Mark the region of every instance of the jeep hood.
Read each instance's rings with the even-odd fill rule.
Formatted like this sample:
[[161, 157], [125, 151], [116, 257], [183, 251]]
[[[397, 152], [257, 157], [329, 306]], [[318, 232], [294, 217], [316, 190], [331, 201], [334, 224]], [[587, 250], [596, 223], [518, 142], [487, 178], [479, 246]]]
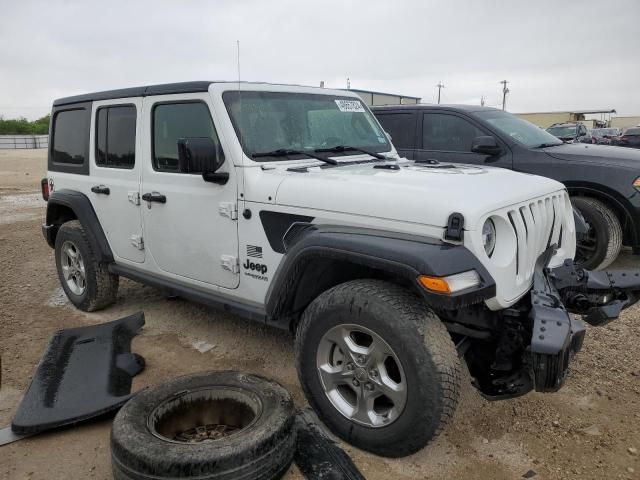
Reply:
[[625, 168], [632, 168], [636, 170], [640, 169], [640, 150], [622, 147], [590, 144], [564, 144], [545, 148], [544, 151], [549, 155], [560, 160], [579, 161], [591, 163], [595, 163], [610, 166], [617, 166]]
[[458, 211], [465, 216], [465, 229], [470, 230], [478, 228], [478, 222], [488, 213], [507, 206], [520, 203], [564, 189], [563, 185], [551, 179], [491, 167], [454, 164], [426, 165], [406, 161], [400, 162], [398, 170], [374, 168], [378, 163], [320, 168], [316, 167], [297, 172], [284, 171], [285, 178], [278, 187], [275, 202], [280, 205], [387, 219], [445, 228], [450, 214]]

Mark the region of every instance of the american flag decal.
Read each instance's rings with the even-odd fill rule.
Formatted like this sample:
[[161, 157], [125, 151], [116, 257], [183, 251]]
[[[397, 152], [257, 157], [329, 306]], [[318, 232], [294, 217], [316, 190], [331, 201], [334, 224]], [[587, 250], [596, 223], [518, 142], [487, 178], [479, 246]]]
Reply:
[[250, 245], [247, 245], [247, 256], [257, 258], [262, 258], [263, 254], [262, 253], [262, 247]]

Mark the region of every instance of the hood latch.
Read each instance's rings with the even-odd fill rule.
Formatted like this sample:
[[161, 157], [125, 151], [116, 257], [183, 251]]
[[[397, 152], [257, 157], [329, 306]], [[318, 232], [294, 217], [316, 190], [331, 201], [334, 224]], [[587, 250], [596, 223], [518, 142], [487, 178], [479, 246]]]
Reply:
[[464, 217], [461, 213], [455, 212], [449, 216], [448, 221], [447, 228], [445, 232], [444, 238], [448, 240], [461, 241], [463, 240]]

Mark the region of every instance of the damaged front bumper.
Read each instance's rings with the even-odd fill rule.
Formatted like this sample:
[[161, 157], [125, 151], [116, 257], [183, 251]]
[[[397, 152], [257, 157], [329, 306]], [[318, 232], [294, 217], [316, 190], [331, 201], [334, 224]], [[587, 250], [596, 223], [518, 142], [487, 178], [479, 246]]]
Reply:
[[564, 384], [573, 355], [581, 349], [586, 330], [585, 322], [595, 326], [603, 325], [618, 317], [621, 311], [637, 302], [640, 297], [640, 270], [614, 271], [588, 271], [576, 266], [572, 260], [566, 260], [563, 265], [553, 268], [546, 267], [554, 252], [554, 248], [550, 248], [540, 256], [536, 265], [533, 288], [531, 292], [531, 309], [528, 315], [532, 322], [531, 342], [528, 351], [530, 355], [528, 365], [533, 387], [536, 391], [547, 392], [556, 391]]
[[493, 362], [480, 362], [471, 347], [470, 370], [474, 378], [474, 384], [486, 398], [493, 400], [511, 398], [522, 395], [532, 390], [543, 392], [554, 392], [561, 388], [567, 378], [572, 357], [581, 350], [586, 331], [586, 323], [596, 326], [603, 325], [617, 318], [621, 311], [640, 300], [640, 270], [610, 271], [588, 271], [576, 266], [572, 260], [567, 260], [560, 266], [549, 269], [548, 265], [555, 252], [555, 248], [551, 247], [540, 256], [536, 264], [530, 298], [523, 299], [519, 304], [502, 312], [497, 335], [492, 336], [495, 340]]

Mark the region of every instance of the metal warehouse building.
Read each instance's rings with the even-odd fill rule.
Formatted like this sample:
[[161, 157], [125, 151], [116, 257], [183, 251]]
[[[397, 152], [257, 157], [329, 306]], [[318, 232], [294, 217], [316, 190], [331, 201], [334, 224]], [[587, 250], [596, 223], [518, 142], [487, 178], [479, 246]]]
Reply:
[[354, 92], [360, 96], [366, 104], [370, 106], [379, 105], [415, 104], [420, 103], [421, 99], [420, 97], [415, 97], [390, 93], [386, 93], [357, 89], [348, 89], [349, 91]]
[[[559, 123], [580, 121], [586, 124], [590, 128], [596, 128], [600, 126], [604, 127], [608, 126], [612, 120], [611, 115], [616, 113], [616, 109], [601, 109], [599, 110], [587, 110], [565, 111], [542, 112], [522, 113], [516, 113], [515, 115], [536, 125], [542, 128], [546, 128], [555, 123]], [[587, 119], [587, 115], [599, 117]]]

